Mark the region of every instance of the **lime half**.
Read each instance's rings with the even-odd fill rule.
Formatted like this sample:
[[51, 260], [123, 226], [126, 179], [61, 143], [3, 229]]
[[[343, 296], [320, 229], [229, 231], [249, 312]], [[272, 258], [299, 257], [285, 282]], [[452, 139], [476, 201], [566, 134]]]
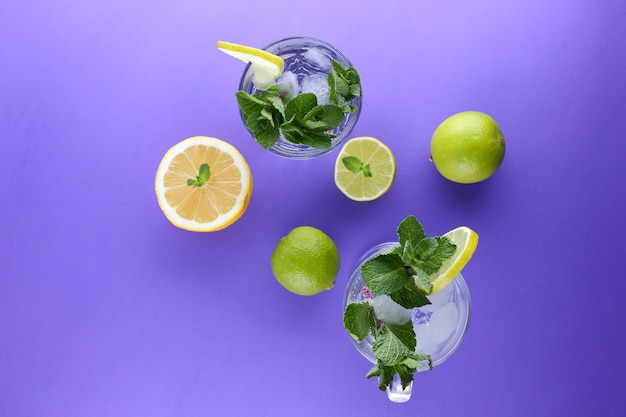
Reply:
[[336, 160], [334, 176], [335, 183], [339, 190], [350, 199], [361, 202], [374, 200], [385, 194], [393, 184], [396, 172], [396, 162], [394, 156], [389, 147], [379, 140], [372, 137], [357, 137], [348, 141], [342, 148]]

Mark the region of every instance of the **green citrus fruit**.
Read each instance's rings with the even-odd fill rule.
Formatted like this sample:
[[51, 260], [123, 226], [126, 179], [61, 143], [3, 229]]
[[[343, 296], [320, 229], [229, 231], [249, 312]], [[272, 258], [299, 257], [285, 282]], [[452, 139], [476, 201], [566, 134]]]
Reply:
[[279, 241], [271, 257], [271, 265], [272, 271], [277, 281], [288, 290], [299, 295], [313, 295], [332, 288], [339, 270], [340, 262], [338, 250], [332, 239], [318, 229], [308, 226], [302, 226], [294, 229]]
[[458, 183], [474, 183], [482, 181], [492, 176], [502, 163], [505, 152], [505, 144], [502, 132], [493, 118], [482, 112], [469, 111], [455, 114], [443, 121], [436, 129], [431, 140], [431, 158], [437, 169], [445, 178]]

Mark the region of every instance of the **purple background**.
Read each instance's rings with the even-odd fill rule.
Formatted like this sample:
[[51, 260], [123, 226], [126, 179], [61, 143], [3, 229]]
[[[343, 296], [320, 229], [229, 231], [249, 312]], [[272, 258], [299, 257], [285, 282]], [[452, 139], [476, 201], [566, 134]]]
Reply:
[[[616, 0], [559, 1], [521, 0], [347, 2], [320, 0], [306, 5], [285, 1], [19, 1], [0, 0], [0, 417], [147, 416], [316, 416], [320, 415], [469, 416], [622, 416], [625, 357], [625, 297], [626, 129], [626, 3]], [[414, 398], [405, 405], [392, 404], [365, 375], [371, 365], [357, 353], [341, 325], [341, 300], [349, 272], [359, 255], [374, 244], [393, 239], [396, 224], [409, 213], [418, 216], [429, 234], [439, 234], [465, 223], [481, 234], [478, 251], [464, 272], [473, 297], [473, 317], [467, 337], [456, 354], [435, 371], [417, 375]], [[218, 39], [261, 47], [275, 40], [292, 35], [318, 36], [340, 48], [361, 72], [365, 105], [352, 136], [373, 135], [387, 143], [397, 156], [397, 178], [390, 192], [373, 203], [353, 203], [336, 190], [332, 177], [337, 152], [311, 161], [289, 161], [263, 151], [248, 135], [240, 121], [234, 96], [244, 65], [214, 48]], [[210, 235], [175, 229], [160, 212], [153, 190], [154, 174], [167, 148], [194, 134], [215, 136], [233, 143], [248, 160], [255, 180], [249, 211], [230, 228]], [[464, 109], [489, 112], [503, 128], [507, 145], [505, 161], [495, 177], [476, 185], [456, 185], [442, 178], [428, 161], [430, 135], [443, 119]], [[277, 240], [299, 224], [320, 227], [336, 241], [343, 261], [335, 289], [313, 297], [294, 296], [275, 283], [268, 262]]]

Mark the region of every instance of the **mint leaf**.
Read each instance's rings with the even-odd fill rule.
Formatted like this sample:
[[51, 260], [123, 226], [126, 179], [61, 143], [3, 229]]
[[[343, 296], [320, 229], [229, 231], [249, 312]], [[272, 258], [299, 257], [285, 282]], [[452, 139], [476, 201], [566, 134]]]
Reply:
[[401, 325], [395, 324], [391, 324], [383, 323], [381, 327], [387, 327], [394, 336], [398, 340], [404, 345], [408, 348], [409, 352], [414, 352], [416, 348], [416, 336], [413, 325], [413, 321], [409, 321]]
[[330, 89], [329, 100], [330, 102], [340, 107], [344, 113], [354, 112], [356, 110], [355, 106], [350, 105], [350, 101], [357, 97], [361, 96], [360, 78], [357, 71], [353, 67], [345, 68], [334, 59], [332, 62], [332, 68], [328, 75], [329, 91]]
[[399, 239], [400, 246], [403, 250], [408, 242], [413, 249], [416, 246], [418, 242], [425, 238], [425, 234], [424, 230], [422, 226], [417, 219], [413, 216], [407, 216], [399, 225], [396, 231]]
[[359, 342], [364, 340], [370, 332], [375, 332], [376, 328], [376, 320], [374, 314], [374, 310], [370, 303], [366, 302], [359, 303], [353, 303], [348, 305], [345, 311], [343, 320], [345, 329]]
[[[426, 305], [431, 304], [430, 300], [426, 296], [416, 285], [414, 280], [410, 280], [407, 284], [390, 295], [392, 300], [403, 307], [409, 309], [420, 307]], [[432, 289], [432, 285], [431, 283], [429, 293]]]
[[335, 129], [340, 124], [344, 117], [344, 114], [339, 106], [329, 105], [322, 106], [316, 106], [305, 115], [303, 119], [303, 124], [306, 129], [316, 131], [323, 131]]
[[403, 363], [397, 364], [394, 368], [398, 375], [399, 375], [402, 387], [404, 389], [410, 385], [413, 381], [414, 377], [414, 373], [416, 372], [416, 369], [405, 365], [403, 361]]
[[367, 373], [366, 378], [378, 377], [378, 386], [381, 391], [385, 391], [387, 386], [388, 386], [393, 382], [393, 378], [395, 374], [394, 367], [382, 365], [379, 360], [375, 366]]
[[262, 109], [267, 108], [267, 102], [258, 97], [249, 94], [243, 91], [238, 91], [236, 94], [236, 98], [239, 106], [246, 119], [249, 114], [256, 112], [260, 112]]
[[430, 355], [414, 352], [410, 352], [408, 356], [406, 357], [402, 363], [406, 366], [416, 369], [421, 368], [425, 366], [423, 362], [426, 361], [430, 370], [434, 369], [433, 368], [433, 363], [432, 359]]
[[210, 177], [210, 166], [206, 163], [202, 163], [199, 169], [199, 175], [194, 179], [187, 179], [187, 186], [193, 186], [200, 187], [208, 181]]
[[281, 126], [281, 132], [285, 138], [287, 140], [293, 143], [302, 144], [316, 148], [322, 149], [326, 149], [330, 148], [332, 144], [332, 139], [336, 136], [324, 132], [308, 131], [295, 120], [286, 123]]
[[363, 164], [361, 160], [357, 157], [353, 156], [347, 156], [341, 159], [345, 167], [350, 171], [354, 173], [362, 172], [363, 168]]
[[420, 285], [419, 286], [425, 290], [427, 294], [431, 294], [432, 293], [433, 285], [430, 280], [428, 275], [418, 268], [414, 268], [414, 275], [418, 280]]
[[334, 135], [325, 131], [333, 129], [343, 120], [343, 114], [340, 109], [335, 106], [317, 106], [317, 97], [312, 93], [304, 93], [289, 101], [286, 106], [284, 113], [286, 120], [280, 127], [281, 132], [286, 140], [294, 143], [307, 145], [315, 148], [326, 149], [330, 148]]
[[402, 361], [407, 357], [409, 353], [415, 350], [416, 342], [416, 338], [412, 321], [410, 321], [402, 325], [395, 325], [383, 323], [377, 332], [373, 347], [373, 351], [379, 361], [386, 366], [393, 366]]
[[285, 119], [290, 120], [294, 118], [302, 120], [307, 114], [317, 106], [317, 97], [312, 93], [304, 93], [297, 96], [288, 102], [285, 108]]
[[436, 249], [438, 245], [437, 240], [433, 237], [429, 237], [423, 239], [419, 241], [415, 247], [415, 252], [417, 259], [422, 260], [420, 261], [428, 260], [432, 255]]
[[269, 114], [267, 108], [257, 111], [250, 114], [246, 119], [246, 128], [251, 131], [252, 131], [256, 141], [266, 149], [270, 148], [279, 140], [280, 134], [278, 123], [278, 121], [273, 118], [273, 115]]
[[266, 149], [270, 148], [279, 140], [280, 134], [279, 126], [284, 121], [284, 106], [280, 98], [277, 96], [278, 92], [275, 88], [271, 88], [266, 91], [251, 95], [243, 91], [236, 92], [236, 99], [245, 119], [246, 127], [253, 135], [256, 141]]
[[426, 238], [418, 243], [417, 250], [418, 260], [414, 266], [420, 269], [425, 274], [430, 275], [438, 271], [441, 267], [443, 262], [454, 254], [456, 250], [456, 246], [449, 239], [441, 237], [433, 237], [431, 238]]
[[282, 100], [282, 99], [276, 96], [271, 95], [267, 95], [267, 96], [263, 98], [265, 99], [267, 103], [271, 104], [274, 110], [274, 115], [277, 111], [280, 116], [280, 120], [284, 120], [285, 118], [285, 105]]
[[341, 159], [346, 168], [353, 173], [357, 173], [362, 172], [365, 177], [371, 177], [372, 175], [369, 164], [364, 164], [358, 157], [352, 156], [347, 156]]
[[363, 280], [373, 294], [391, 294], [404, 286], [412, 279], [411, 274], [406, 268], [400, 257], [395, 253], [379, 255], [367, 261], [361, 266], [360, 270]]

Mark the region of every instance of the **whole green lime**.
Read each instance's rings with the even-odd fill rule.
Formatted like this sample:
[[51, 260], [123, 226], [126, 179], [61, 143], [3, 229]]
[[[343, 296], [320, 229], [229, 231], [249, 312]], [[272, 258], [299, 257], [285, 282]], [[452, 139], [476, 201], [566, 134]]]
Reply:
[[500, 128], [493, 118], [483, 112], [468, 111], [455, 114], [443, 121], [436, 129], [431, 139], [431, 158], [438, 171], [446, 178], [454, 182], [468, 184], [482, 181], [493, 175], [500, 166], [503, 160], [505, 152], [505, 144], [503, 135]]
[[318, 229], [308, 226], [303, 226], [295, 228], [279, 241], [271, 257], [271, 265], [272, 271], [277, 281], [288, 290], [298, 295], [314, 295], [333, 287], [340, 265], [339, 253], [335, 244], [330, 237]]

